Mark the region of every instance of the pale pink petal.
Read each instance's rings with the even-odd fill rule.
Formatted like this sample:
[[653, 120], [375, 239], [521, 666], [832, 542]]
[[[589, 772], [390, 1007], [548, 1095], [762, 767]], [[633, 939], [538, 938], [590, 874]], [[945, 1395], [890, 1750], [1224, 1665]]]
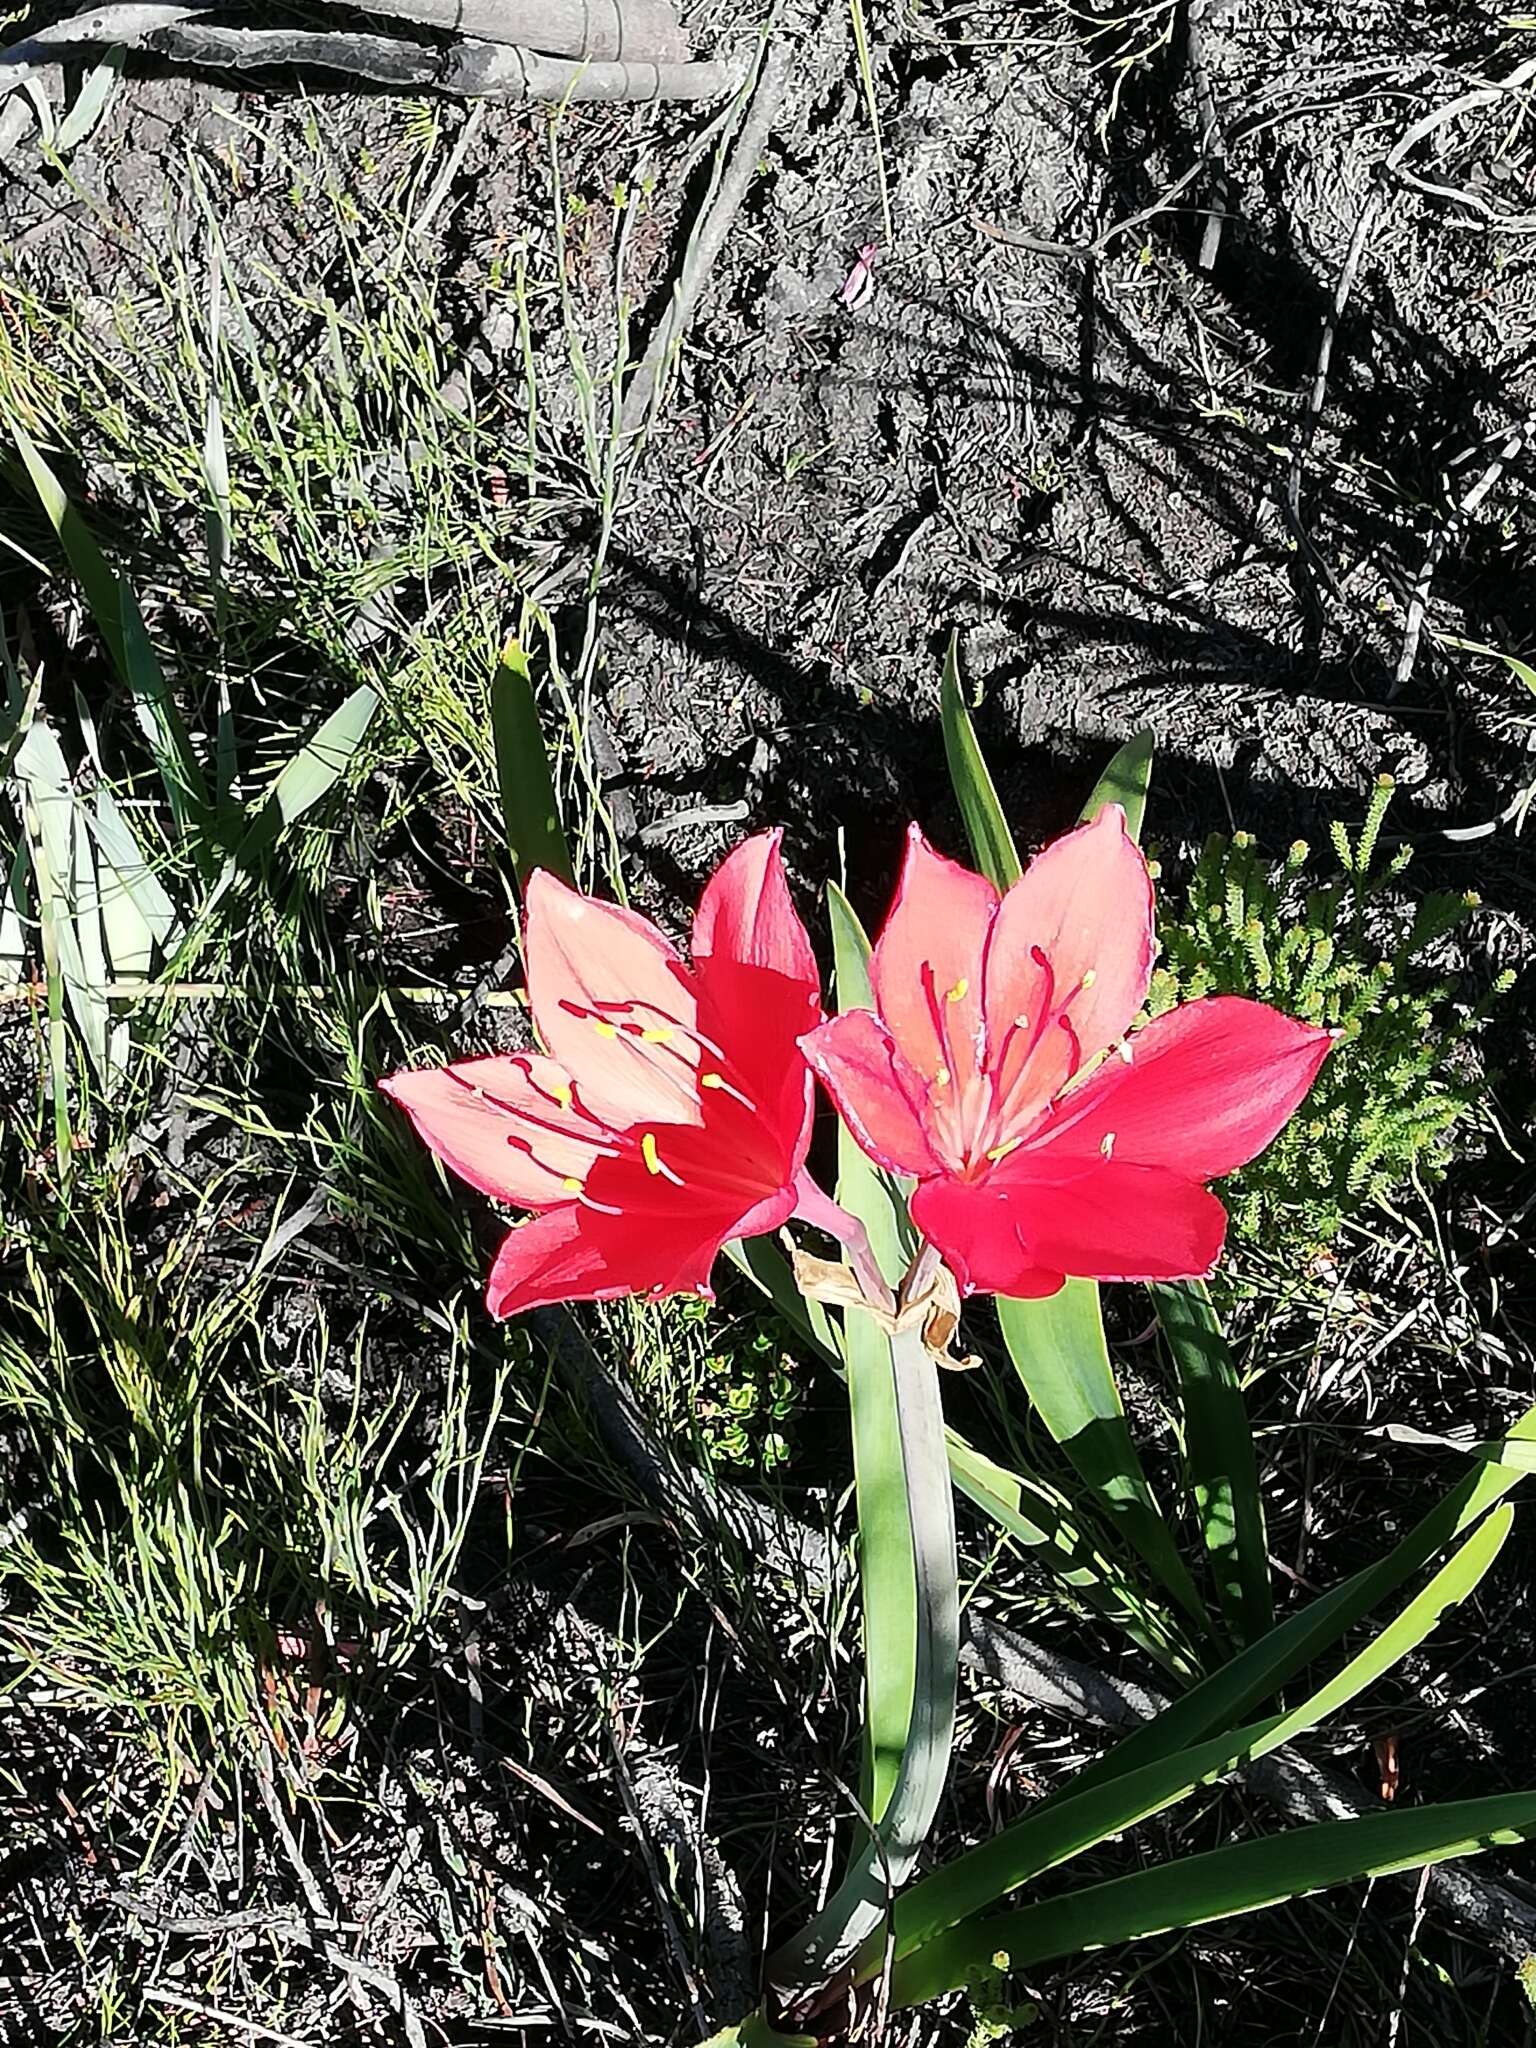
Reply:
[[909, 827], [905, 860], [894, 901], [873, 951], [870, 972], [875, 1008], [906, 1060], [927, 1084], [951, 1091], [954, 1100], [966, 1093], [980, 1063], [982, 1032], [982, 971], [987, 938], [999, 900], [991, 882], [934, 852], [915, 825]]
[[1071, 1091], [1054, 1106], [1024, 1149], [1041, 1157], [1109, 1153], [1118, 1162], [1160, 1165], [1192, 1181], [1208, 1181], [1236, 1171], [1267, 1146], [1305, 1098], [1334, 1040], [1328, 1032], [1261, 1003], [1234, 997], [1211, 997], [1183, 1005], [1155, 1019], [1127, 1041], [1128, 1062], [1114, 1055], [1079, 1089]]
[[931, 1144], [923, 1119], [924, 1089], [881, 1022], [868, 1010], [852, 1010], [827, 1021], [801, 1040], [805, 1055], [861, 1148], [888, 1171], [924, 1175], [941, 1171], [943, 1163]]
[[531, 1010], [545, 1047], [573, 1076], [578, 1101], [599, 1120], [622, 1128], [650, 1120], [697, 1121], [700, 1115], [694, 1072], [699, 1055], [693, 1036], [696, 1008], [692, 977], [673, 947], [649, 921], [628, 910], [577, 894], [547, 871], [538, 870], [527, 888], [526, 964]]
[[988, 1059], [1003, 1105], [1000, 1124], [1010, 1134], [1085, 1065], [1127, 1030], [1145, 1001], [1153, 960], [1153, 902], [1149, 872], [1118, 805], [1106, 805], [1095, 818], [1047, 846], [1007, 893], [992, 927], [984, 974]]
[[574, 1105], [568, 1077], [559, 1065], [537, 1055], [475, 1057], [438, 1068], [404, 1070], [380, 1080], [379, 1087], [406, 1111], [426, 1146], [463, 1180], [497, 1200], [536, 1208], [568, 1200], [604, 1148], [608, 1135]]

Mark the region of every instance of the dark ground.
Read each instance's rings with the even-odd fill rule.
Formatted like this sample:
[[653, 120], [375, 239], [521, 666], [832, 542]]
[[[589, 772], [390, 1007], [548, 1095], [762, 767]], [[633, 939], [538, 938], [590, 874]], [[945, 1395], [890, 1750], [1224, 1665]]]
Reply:
[[[613, 181], [655, 179], [625, 259], [639, 337], [651, 327], [702, 179], [689, 110], [572, 113], [563, 124], [568, 306], [550, 289], [532, 299], [529, 338], [552, 463], [533, 532], [497, 525], [513, 586], [538, 593], [577, 669], [592, 548], [607, 547], [588, 714], [635, 898], [673, 921], [733, 828], [662, 821], [705, 805], [784, 822], [796, 871], [812, 881], [845, 863], [855, 900], [876, 911], [908, 816], [959, 851], [935, 722], [942, 647], [957, 629], [980, 732], [1021, 842], [1067, 824], [1108, 748], [1145, 723], [1159, 741], [1150, 833], [1173, 876], [1208, 831], [1242, 824], [1275, 849], [1359, 814], [1379, 770], [1399, 780], [1392, 828], [1416, 844], [1415, 884], [1478, 890], [1470, 982], [1521, 969], [1493, 1048], [1511, 1154], [1491, 1145], [1440, 1204], [1461, 1292], [1400, 1370], [1370, 1346], [1444, 1270], [1411, 1232], [1349, 1269], [1354, 1315], [1293, 1314], [1261, 1401], [1264, 1420], [1492, 1426], [1528, 1401], [1531, 1280], [1519, 1237], [1486, 1244], [1527, 1199], [1536, 835], [1443, 836], [1495, 818], [1536, 773], [1536, 708], [1505, 668], [1457, 639], [1529, 656], [1536, 639], [1532, 422], [1536, 412], [1536, 165], [1529, 98], [1493, 93], [1437, 127], [1394, 178], [1380, 166], [1414, 121], [1519, 70], [1533, 42], [1472, 4], [1179, 7], [1108, 21], [983, 3], [870, 12], [894, 237], [856, 309], [839, 296], [860, 247], [883, 239], [876, 159], [843, 5], [798, 11], [799, 57], [788, 100], [609, 537], [578, 466], [569, 337], [611, 350]], [[691, 2038], [666, 1886], [635, 1852], [637, 1811], [658, 1840], [676, 1787], [712, 1786], [711, 1827], [757, 1926], [815, 1874], [817, 1817], [793, 1810], [803, 1759], [842, 1769], [856, 1679], [851, 1645], [785, 1660], [805, 1692], [762, 1686], [758, 1638], [801, 1641], [824, 1596], [766, 1587], [758, 1613], [719, 1615], [716, 1578], [686, 1538], [643, 1525], [598, 1569], [566, 1542], [609, 1510], [599, 1462], [578, 1480], [534, 1472], [512, 1574], [497, 1566], [492, 1512], [462, 1579], [491, 1598], [469, 1661], [456, 1643], [397, 1720], [381, 1711], [346, 1761], [379, 1801], [328, 1864], [338, 1918], [369, 1927], [367, 1955], [408, 1984], [433, 2040], [547, 2030], [634, 2041]], [[97, 515], [141, 561], [166, 544], [144, 513], [158, 400], [136, 388], [135, 356], [166, 344], [152, 269], [201, 275], [207, 216], [216, 217], [251, 323], [232, 349], [325, 371], [328, 309], [356, 314], [400, 287], [389, 249], [411, 133], [400, 103], [274, 81], [258, 90], [157, 75], [133, 63], [101, 126], [60, 171], [17, 142], [0, 195], [0, 320], [23, 298], [63, 310], [122, 370], [123, 442], [82, 430], [77, 451]], [[1394, 1882], [1047, 1975], [1037, 2039], [1194, 2043], [1516, 2042], [1531, 2033], [1512, 1975]], [[174, 1952], [204, 2005], [219, 1914], [298, 1912], [280, 1860], [244, 1891], [208, 1865], [164, 1891], [166, 1928], [128, 1934], [102, 1867], [132, 1869], [157, 1812], [110, 1717], [26, 1718], [8, 1769], [31, 1788], [7, 1884], [16, 2042], [81, 2024], [79, 1949], [131, 1979]], [[409, 260], [436, 283], [444, 401], [489, 460], [522, 434], [527, 380], [507, 266], [552, 264], [545, 116], [489, 108]], [[1522, 1531], [1476, 1610], [1409, 1675], [1443, 1709], [1410, 1744], [1404, 1796], [1452, 1796], [1529, 1783], [1532, 1542]], [[1320, 1453], [1303, 1519], [1295, 1451], [1278, 1451], [1274, 1548], [1314, 1585], [1351, 1569], [1445, 1480], [1435, 1460], [1359, 1438]], [[397, 926], [380, 959], [392, 974], [478, 971], [507, 935], [441, 809], [422, 866], [384, 837], [377, 872], [428, 887], [421, 936]], [[273, 1977], [240, 1964], [223, 2003], [306, 2041], [401, 2038], [383, 1995], [327, 2011], [343, 1977], [275, 1937]], [[950, 1825], [973, 1826], [1007, 1705], [973, 1708]], [[1307, 413], [1322, 327], [1364, 209], [1372, 209], [1315, 426]], [[681, 1575], [696, 1586], [656, 1652], [629, 1657], [629, 1590], [668, 1610]], [[826, 1521], [843, 1467], [807, 1447], [788, 1487], [798, 1510]], [[1231, 1805], [1145, 1833], [1126, 1857], [1221, 1840]], [[1047, 1781], [1085, 1740], [1033, 1725], [1023, 1746]], [[839, 1442], [836, 1389], [815, 1390], [802, 1445]], [[1224, 172], [1202, 157], [1201, 65], [1227, 142]], [[689, 17], [696, 50], [730, 39], [734, 11], [703, 3]], [[495, 1758], [559, 1759], [553, 1801]], [[487, 1919], [445, 1928], [451, 1871]], [[613, 1719], [631, 1727], [640, 1785], [605, 1745]], [[1212, 265], [1197, 261], [1214, 197], [1226, 214]], [[200, 2019], [181, 2040], [261, 2039]], [[1341, 1755], [1368, 1782], [1366, 1720]], [[608, 1689], [609, 1715], [587, 1720], [572, 1695]], [[909, 2038], [965, 2041], [964, 2013]], [[144, 324], [129, 347], [113, 322], [124, 301]], [[1102, 1662], [1115, 1652], [1075, 1624], [1074, 1646]], [[282, 1981], [283, 2019], [250, 1986]], [[508, 1999], [479, 1954], [503, 1953]]]

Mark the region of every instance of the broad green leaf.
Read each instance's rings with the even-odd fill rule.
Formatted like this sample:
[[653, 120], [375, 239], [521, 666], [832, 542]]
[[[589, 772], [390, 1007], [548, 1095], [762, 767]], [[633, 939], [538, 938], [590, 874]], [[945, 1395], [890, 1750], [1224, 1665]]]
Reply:
[[24, 816], [29, 822], [29, 843], [39, 899], [38, 908], [55, 956], [60, 985], [93, 1068], [104, 1083], [110, 1072], [111, 1024], [104, 987], [106, 975], [102, 946], [98, 883], [86, 821], [58, 740], [43, 718], [36, 716], [12, 759]]
[[42, 454], [14, 415], [9, 415], [7, 425], [43, 508], [54, 528], [69, 564], [82, 588], [88, 606], [117, 669], [126, 678], [119, 582], [102, 555], [85, 523]]
[[1023, 869], [964, 701], [958, 669], [957, 637], [952, 634], [947, 652], [941, 686], [941, 721], [950, 778], [978, 867], [1000, 891], [1008, 889]]
[[1238, 1376], [1205, 1282], [1190, 1280], [1151, 1288], [1163, 1335], [1174, 1361], [1182, 1403], [1185, 1452], [1196, 1512], [1229, 1630], [1238, 1647], [1259, 1639], [1274, 1623], [1265, 1527], [1254, 1441]]
[[997, 1310], [1005, 1344], [1030, 1401], [1120, 1535], [1147, 1563], [1180, 1608], [1202, 1631], [1208, 1626], [1204, 1607], [1152, 1495], [1126, 1421], [1105, 1340], [1097, 1286], [1087, 1280], [1069, 1279], [1056, 1295], [1037, 1300], [997, 1299]]
[[293, 824], [325, 796], [346, 773], [376, 711], [379, 696], [370, 685], [360, 686], [316, 729], [276, 776], [236, 851], [235, 866], [247, 866], [287, 826]]
[[768, 1961], [767, 1982], [792, 2010], [795, 1993], [814, 1987], [843, 1967], [886, 1916], [889, 1897], [907, 1878], [930, 1831], [946, 1786], [953, 1743], [958, 1673], [959, 1603], [952, 1486], [948, 1466], [938, 1368], [916, 1331], [889, 1338], [916, 1594], [915, 1655], [910, 1726], [886, 1808], [871, 1836], [862, 1842], [841, 1885], [803, 1932]]
[[1118, 802], [1125, 811], [1130, 837], [1140, 839], [1152, 767], [1154, 741], [1151, 728], [1144, 728], [1123, 745], [1111, 759], [1084, 807], [1081, 816], [1085, 822], [1092, 819], [1107, 802]]
[[[1487, 1518], [1427, 1587], [1353, 1659], [1293, 1711], [1229, 1733], [1084, 1790], [1073, 1785], [999, 1834], [915, 1885], [896, 1906], [892, 1931], [895, 1957], [906, 1957], [945, 1930], [972, 1920], [1022, 1885], [1186, 1797], [1190, 1792], [1274, 1751], [1342, 1709], [1419, 1647], [1449, 1609], [1470, 1598], [1500, 1553], [1513, 1519], [1507, 1506]], [[870, 1953], [860, 1960], [865, 1975], [881, 1967], [882, 1956]]]
[[[1384, 1557], [1299, 1611], [1203, 1680], [1147, 1726], [1133, 1732], [1078, 1778], [1078, 1787], [1126, 1772], [1232, 1727], [1337, 1641], [1502, 1499], [1523, 1475], [1511, 1466], [1488, 1463], [1468, 1475]], [[1533, 1406], [1513, 1427], [1503, 1442], [1525, 1444], [1536, 1441], [1536, 1410]]]
[[501, 800], [509, 847], [517, 879], [524, 888], [533, 870], [544, 867], [569, 884], [575, 875], [559, 817], [550, 768], [533, 692], [527, 654], [514, 638], [503, 646], [491, 692], [491, 716]]
[[892, 2006], [906, 2007], [963, 1987], [973, 1974], [1003, 1955], [1010, 1969], [1026, 1970], [1057, 1958], [1248, 1913], [1341, 1883], [1410, 1871], [1496, 1846], [1513, 1846], [1536, 1836], [1536, 1792], [1464, 1801], [1310, 1825], [1273, 1837], [1243, 1842], [976, 1921], [932, 1941], [894, 1969], [891, 1986]]
[[0, 978], [14, 985], [20, 978], [26, 957], [24, 884], [29, 865], [24, 840], [18, 839], [8, 862], [4, 890], [0, 897]]
[[109, 47], [100, 60], [85, 77], [75, 101], [59, 123], [52, 145], [59, 157], [65, 158], [92, 134], [121, 80], [125, 51], [123, 45]]
[[101, 913], [113, 976], [140, 977], [149, 974], [156, 949], [166, 947], [178, 925], [175, 908], [106, 783], [100, 783], [94, 794], [93, 827], [100, 857], [99, 868], [102, 879]]

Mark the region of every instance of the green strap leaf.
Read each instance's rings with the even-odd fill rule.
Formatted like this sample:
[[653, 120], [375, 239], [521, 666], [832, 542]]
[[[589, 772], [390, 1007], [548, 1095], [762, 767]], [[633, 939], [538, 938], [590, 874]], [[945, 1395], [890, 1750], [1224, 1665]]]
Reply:
[[978, 867], [1000, 890], [1006, 890], [1021, 874], [1022, 866], [964, 701], [958, 669], [957, 635], [952, 634], [946, 656], [941, 686], [941, 720], [949, 775]]
[[1144, 728], [1119, 748], [1101, 775], [1080, 815], [1084, 822], [1090, 821], [1107, 802], [1118, 802], [1125, 812], [1130, 836], [1139, 840], [1143, 824], [1153, 761], [1154, 739], [1151, 728]]
[[1494, 1847], [1515, 1845], [1536, 1837], [1536, 1792], [1463, 1801], [1305, 1826], [1283, 1835], [1238, 1844], [1157, 1867], [959, 1927], [895, 1966], [891, 1986], [892, 2006], [906, 2007], [959, 1988], [1001, 1956], [1013, 1970], [1029, 1969], [1056, 1958], [1256, 1911], [1333, 1885], [1413, 1870]]
[[[1079, 1778], [1078, 1787], [1122, 1774], [1233, 1726], [1344, 1635], [1502, 1499], [1524, 1476], [1510, 1465], [1486, 1463], [1467, 1476], [1383, 1558], [1300, 1610], [1204, 1679], [1154, 1721], [1130, 1734]], [[1503, 1441], [1536, 1442], [1536, 1410], [1534, 1406], [1513, 1426]]]
[[1152, 1494], [1126, 1421], [1105, 1340], [1098, 1287], [1090, 1281], [1070, 1279], [1056, 1295], [1038, 1300], [997, 1299], [997, 1311], [1006, 1347], [1032, 1404], [1119, 1534], [1144, 1559], [1183, 1612], [1203, 1632], [1209, 1627], [1204, 1606]]
[[1195, 1279], [1151, 1288], [1162, 1332], [1174, 1362], [1182, 1401], [1186, 1458], [1196, 1511], [1229, 1631], [1238, 1647], [1257, 1640], [1273, 1626], [1273, 1608], [1265, 1526], [1254, 1441], [1237, 1372], [1205, 1282]]
[[[865, 1661], [865, 1747], [862, 1794], [866, 1811], [876, 1823], [886, 1815], [898, 1778], [911, 1723], [917, 1659], [917, 1597], [892, 1344], [870, 1317], [854, 1313], [841, 1318], [850, 1407]], [[839, 1123], [837, 1201], [864, 1224], [881, 1271], [893, 1286], [905, 1267], [901, 1238], [904, 1202], [900, 1190], [872, 1164]], [[869, 942], [851, 905], [836, 885], [829, 885], [828, 898], [833, 951], [835, 1001], [839, 1011], [870, 1006]]]
[[[1276, 1750], [1343, 1708], [1420, 1646], [1448, 1611], [1471, 1596], [1499, 1555], [1513, 1522], [1507, 1506], [1486, 1519], [1434, 1579], [1366, 1647], [1292, 1712], [1231, 1732], [1085, 1790], [1078, 1784], [913, 1887], [897, 1905], [893, 1930], [894, 1954], [899, 1961], [946, 1930], [969, 1922], [1020, 1886], [1181, 1800], [1197, 1788]], [[867, 1953], [860, 1961], [861, 1974], [871, 1974], [882, 1966], [883, 1954]]]
[[569, 884], [574, 882], [574, 869], [560, 819], [526, 653], [516, 639], [509, 639], [502, 649], [491, 691], [491, 717], [499, 786], [510, 853], [519, 884], [525, 888], [532, 871], [544, 867]]

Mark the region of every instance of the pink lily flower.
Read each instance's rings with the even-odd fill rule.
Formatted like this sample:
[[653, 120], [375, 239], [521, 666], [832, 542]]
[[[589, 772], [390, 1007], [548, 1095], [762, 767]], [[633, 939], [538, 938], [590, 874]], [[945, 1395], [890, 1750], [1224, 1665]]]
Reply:
[[1147, 995], [1154, 957], [1152, 880], [1117, 805], [1047, 847], [1002, 898], [989, 881], [938, 855], [912, 826], [900, 885], [870, 962], [875, 1011], [850, 1011], [818, 1026], [801, 1043], [861, 1147], [884, 1168], [917, 1178], [910, 1213], [965, 1290], [1035, 1298], [1057, 1292], [1068, 1275], [1103, 1280], [1160, 1280], [1208, 1275], [1222, 1250], [1227, 1212], [1205, 1184], [1238, 1169], [1270, 1142], [1304, 1097], [1330, 1047], [1331, 1035], [1253, 1000], [1214, 997], [1179, 1006], [1126, 1037]]
[[573, 891], [547, 872], [535, 873], [527, 890], [526, 961], [529, 1003], [543, 1052], [475, 1058], [389, 1076], [379, 1086], [408, 1113], [424, 1142], [453, 1172], [494, 1199], [536, 1212], [508, 1232], [489, 1277], [486, 1306], [499, 1318], [558, 1301], [709, 1291], [710, 1268], [725, 1241], [778, 1230], [797, 1210], [822, 1223], [829, 1207], [804, 1177], [815, 1087], [796, 1042], [821, 1016], [818, 972], [809, 938], [789, 896], [775, 830], [735, 847], [707, 885], [692, 925], [692, 967], [645, 917]]

